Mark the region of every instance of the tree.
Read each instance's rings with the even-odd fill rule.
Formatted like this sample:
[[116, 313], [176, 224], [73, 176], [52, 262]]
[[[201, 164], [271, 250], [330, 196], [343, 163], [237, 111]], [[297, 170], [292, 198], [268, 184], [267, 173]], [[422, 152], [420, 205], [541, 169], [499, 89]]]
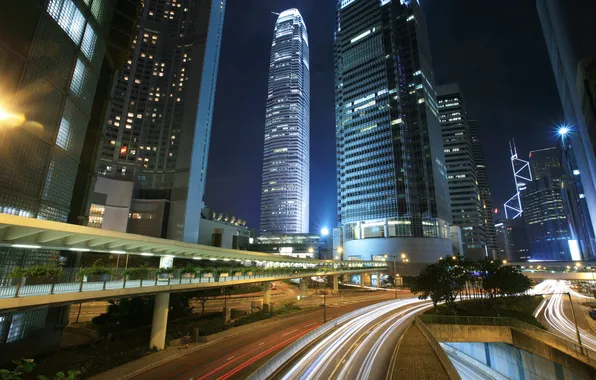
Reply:
[[436, 263], [428, 265], [424, 268], [414, 282], [411, 291], [416, 294], [420, 293], [419, 299], [425, 299], [430, 298], [436, 311], [437, 304], [442, 301], [455, 313], [455, 301], [465, 287], [468, 274], [464, 267], [450, 257], [446, 258]]
[[208, 299], [211, 298], [221, 295], [222, 291], [221, 289], [217, 288], [208, 288], [210, 289], [205, 289], [190, 293], [190, 297], [195, 298], [200, 302], [201, 306], [201, 315], [204, 315], [205, 306]]

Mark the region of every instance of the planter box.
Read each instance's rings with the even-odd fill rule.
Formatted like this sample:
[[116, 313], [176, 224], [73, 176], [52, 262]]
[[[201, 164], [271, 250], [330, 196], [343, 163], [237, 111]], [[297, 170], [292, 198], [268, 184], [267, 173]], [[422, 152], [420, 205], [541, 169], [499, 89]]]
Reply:
[[110, 279], [110, 274], [95, 274], [86, 276], [87, 278], [87, 282], [98, 282], [109, 281]]
[[135, 274], [133, 275], [127, 275], [126, 278], [128, 280], [139, 280], [143, 279], [143, 280], [147, 279], [147, 275]]
[[44, 285], [56, 283], [59, 279], [59, 277], [51, 277], [53, 278], [45, 277], [34, 276], [32, 277], [26, 277], [25, 280], [24, 284], [27, 285]]

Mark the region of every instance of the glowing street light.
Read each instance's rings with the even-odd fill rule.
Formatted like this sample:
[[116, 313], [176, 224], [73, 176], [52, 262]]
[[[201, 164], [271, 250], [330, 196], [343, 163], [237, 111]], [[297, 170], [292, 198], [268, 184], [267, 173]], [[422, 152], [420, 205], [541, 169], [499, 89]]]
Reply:
[[309, 254], [310, 253], [314, 253], [314, 249], [311, 247], [309, 248], [308, 249]]
[[325, 227], [323, 227], [320, 232], [322, 236], [327, 236], [329, 233], [329, 229]]
[[24, 123], [26, 119], [23, 114], [16, 114], [8, 112], [4, 108], [0, 107], [0, 127], [5, 126], [12, 127], [16, 127], [20, 126]]
[[337, 248], [337, 252], [341, 254], [342, 252], [343, 254], [343, 246], [342, 248], [341, 246]]
[[507, 260], [503, 260], [502, 262], [503, 264], [507, 264]]
[[558, 129], [558, 134], [563, 137], [564, 137], [570, 132], [570, 128], [566, 126], [563, 126]]

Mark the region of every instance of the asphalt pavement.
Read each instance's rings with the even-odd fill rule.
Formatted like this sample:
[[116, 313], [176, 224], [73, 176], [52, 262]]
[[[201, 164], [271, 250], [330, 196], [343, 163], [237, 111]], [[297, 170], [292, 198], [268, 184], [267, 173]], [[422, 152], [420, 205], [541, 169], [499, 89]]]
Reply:
[[[323, 308], [319, 308], [285, 316], [282, 323], [275, 323], [258, 326], [246, 333], [213, 343], [206, 347], [170, 361], [141, 374], [134, 378], [139, 380], [168, 379], [182, 379], [186, 380], [211, 379], [245, 378], [266, 362], [279, 351], [303, 335], [323, 324]], [[327, 297], [327, 320], [333, 319], [343, 314], [373, 304], [394, 298], [393, 292], [350, 292], [345, 294]], [[313, 305], [321, 304], [322, 297], [312, 297], [306, 300]], [[401, 297], [407, 296], [411, 294], [402, 294]]]

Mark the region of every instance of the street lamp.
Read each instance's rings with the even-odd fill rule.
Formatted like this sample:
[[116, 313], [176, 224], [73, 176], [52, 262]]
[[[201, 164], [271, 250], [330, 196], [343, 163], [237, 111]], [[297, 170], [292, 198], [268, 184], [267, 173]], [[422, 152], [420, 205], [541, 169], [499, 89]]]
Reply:
[[567, 126], [563, 126], [558, 129], [558, 134], [562, 137], [564, 138], [570, 131], [570, 128]]
[[308, 249], [309, 254], [310, 253], [314, 253], [314, 249], [311, 247], [309, 248]]
[[26, 119], [23, 114], [17, 114], [8, 112], [4, 108], [0, 107], [0, 126], [16, 127], [20, 126], [24, 123]]
[[329, 229], [325, 227], [323, 227], [320, 232], [322, 236], [328, 236], [329, 234]]

